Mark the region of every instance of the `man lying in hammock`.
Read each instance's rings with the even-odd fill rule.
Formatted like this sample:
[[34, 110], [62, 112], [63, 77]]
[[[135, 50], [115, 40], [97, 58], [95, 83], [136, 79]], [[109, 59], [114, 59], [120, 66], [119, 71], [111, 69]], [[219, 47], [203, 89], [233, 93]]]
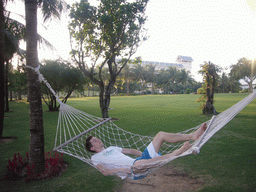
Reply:
[[[145, 165], [152, 164], [160, 160], [165, 160], [171, 157], [176, 156], [181, 154], [192, 147], [188, 141], [197, 139], [203, 134], [207, 127], [205, 122], [198, 130], [192, 133], [188, 134], [179, 134], [163, 132], [159, 132], [148, 146], [143, 153], [135, 149], [129, 149], [117, 147], [112, 146], [105, 149], [103, 144], [101, 140], [93, 136], [89, 136], [86, 140], [85, 146], [88, 151], [96, 153], [91, 158], [93, 164], [100, 170], [103, 175], [111, 175], [115, 174], [124, 179], [127, 175], [132, 173], [132, 168]], [[165, 141], [171, 143], [186, 141], [181, 148], [176, 150], [171, 153], [161, 156], [159, 152], [162, 144]], [[124, 154], [129, 154], [134, 155], [139, 157], [134, 159]]]

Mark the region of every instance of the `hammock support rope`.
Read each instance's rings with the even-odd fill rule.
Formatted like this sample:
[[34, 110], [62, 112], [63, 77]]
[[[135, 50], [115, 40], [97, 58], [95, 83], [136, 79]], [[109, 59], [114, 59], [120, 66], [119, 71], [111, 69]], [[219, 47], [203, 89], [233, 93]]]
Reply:
[[[56, 98], [60, 105], [60, 109], [59, 114], [56, 134], [54, 150], [59, 152], [64, 153], [79, 159], [96, 168], [98, 168], [92, 163], [91, 158], [92, 154], [86, 150], [84, 144], [86, 139], [90, 134], [102, 140], [106, 147], [113, 146], [117, 146], [123, 148], [133, 148], [142, 151], [149, 145], [153, 138], [149, 136], [144, 136], [126, 131], [120, 128], [111, 121], [111, 118], [103, 119], [89, 114], [63, 103], [47, 81], [40, 72], [39, 68], [27, 67], [34, 70], [38, 74], [41, 81], [43, 81], [52, 92]], [[138, 167], [134, 167], [137, 173], [129, 175], [130, 178], [146, 175], [155, 169], [177, 158], [191, 154], [199, 153], [201, 148], [210, 138], [230, 121], [244, 108], [252, 101], [256, 98], [256, 91], [255, 91], [225, 111], [215, 116], [213, 116], [211, 120], [207, 121], [207, 129], [202, 136], [192, 143], [192, 148], [177, 156], [165, 160], [161, 160], [156, 162]], [[161, 148], [161, 153], [164, 154], [170, 153], [183, 145], [183, 142], [179, 143], [172, 143], [172, 144], [164, 142]], [[201, 124], [193, 128], [187, 130], [179, 133], [186, 134], [191, 133], [198, 129], [203, 124]]]

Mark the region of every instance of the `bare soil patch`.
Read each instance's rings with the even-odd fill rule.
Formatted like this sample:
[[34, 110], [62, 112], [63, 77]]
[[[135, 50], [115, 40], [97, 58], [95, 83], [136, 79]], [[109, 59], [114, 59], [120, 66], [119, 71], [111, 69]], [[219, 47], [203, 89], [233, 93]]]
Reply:
[[190, 175], [182, 170], [183, 169], [175, 167], [172, 165], [165, 165], [147, 176], [146, 178], [138, 180], [125, 179], [122, 186], [120, 190], [119, 189], [116, 191], [129, 192], [146, 192], [144, 191], [151, 192], [156, 192], [154, 191], [161, 192], [177, 192], [196, 191], [200, 190], [203, 186], [207, 184], [205, 181], [205, 177], [203, 180], [202, 178]]

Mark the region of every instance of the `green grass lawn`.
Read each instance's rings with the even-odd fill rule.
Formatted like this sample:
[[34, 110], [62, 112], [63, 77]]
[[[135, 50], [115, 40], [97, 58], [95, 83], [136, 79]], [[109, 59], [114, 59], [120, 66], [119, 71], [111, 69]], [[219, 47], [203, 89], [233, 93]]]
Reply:
[[[256, 154], [256, 100], [255, 100], [244, 109], [229, 123], [206, 143], [201, 149], [201, 153], [196, 156], [193, 155], [177, 159], [172, 162], [177, 166], [182, 167], [188, 172], [194, 175], [212, 179], [212, 185], [206, 187], [201, 191], [253, 191], [256, 187], [255, 176], [256, 170], [255, 166]], [[112, 191], [122, 184], [121, 180], [114, 176], [110, 176], [106, 177], [102, 175], [95, 169], [81, 161], [64, 154], [64, 160], [69, 163], [69, 167], [67, 171], [57, 178], [49, 180], [26, 183], [23, 181], [15, 181], [3, 180], [7, 170], [8, 159], [13, 157], [14, 153], [20, 153], [23, 157], [29, 149], [29, 109], [28, 104], [24, 101], [18, 102], [14, 101], [10, 103], [10, 109], [14, 111], [6, 114], [3, 137], [13, 136], [19, 138], [11, 143], [0, 144], [0, 151], [1, 155], [0, 162], [0, 185], [1, 191]], [[149, 95], [147, 96], [112, 97], [110, 107], [114, 109], [109, 111], [109, 116], [118, 118], [120, 120], [115, 122], [118, 126], [128, 131], [140, 134], [154, 136], [158, 131], [179, 132], [194, 127], [212, 117], [203, 115], [199, 108], [200, 104], [195, 102], [200, 95]], [[47, 108], [44, 104], [45, 151], [51, 151], [54, 145], [55, 134], [58, 116], [58, 112], [47, 112]], [[76, 108], [87, 112], [93, 115], [100, 116], [98, 97], [86, 97], [84, 98], [73, 98], [68, 100], [68, 104]], [[215, 94], [215, 107], [219, 113], [230, 107], [249, 94]]]

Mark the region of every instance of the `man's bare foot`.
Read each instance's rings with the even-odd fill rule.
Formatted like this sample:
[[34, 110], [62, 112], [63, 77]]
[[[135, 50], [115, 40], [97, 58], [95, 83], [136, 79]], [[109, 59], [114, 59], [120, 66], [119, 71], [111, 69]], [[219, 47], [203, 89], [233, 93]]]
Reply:
[[204, 123], [203, 124], [198, 130], [194, 132], [192, 137], [193, 139], [191, 140], [195, 140], [194, 141], [198, 139], [205, 131], [207, 127], [207, 125], [208, 124]]

